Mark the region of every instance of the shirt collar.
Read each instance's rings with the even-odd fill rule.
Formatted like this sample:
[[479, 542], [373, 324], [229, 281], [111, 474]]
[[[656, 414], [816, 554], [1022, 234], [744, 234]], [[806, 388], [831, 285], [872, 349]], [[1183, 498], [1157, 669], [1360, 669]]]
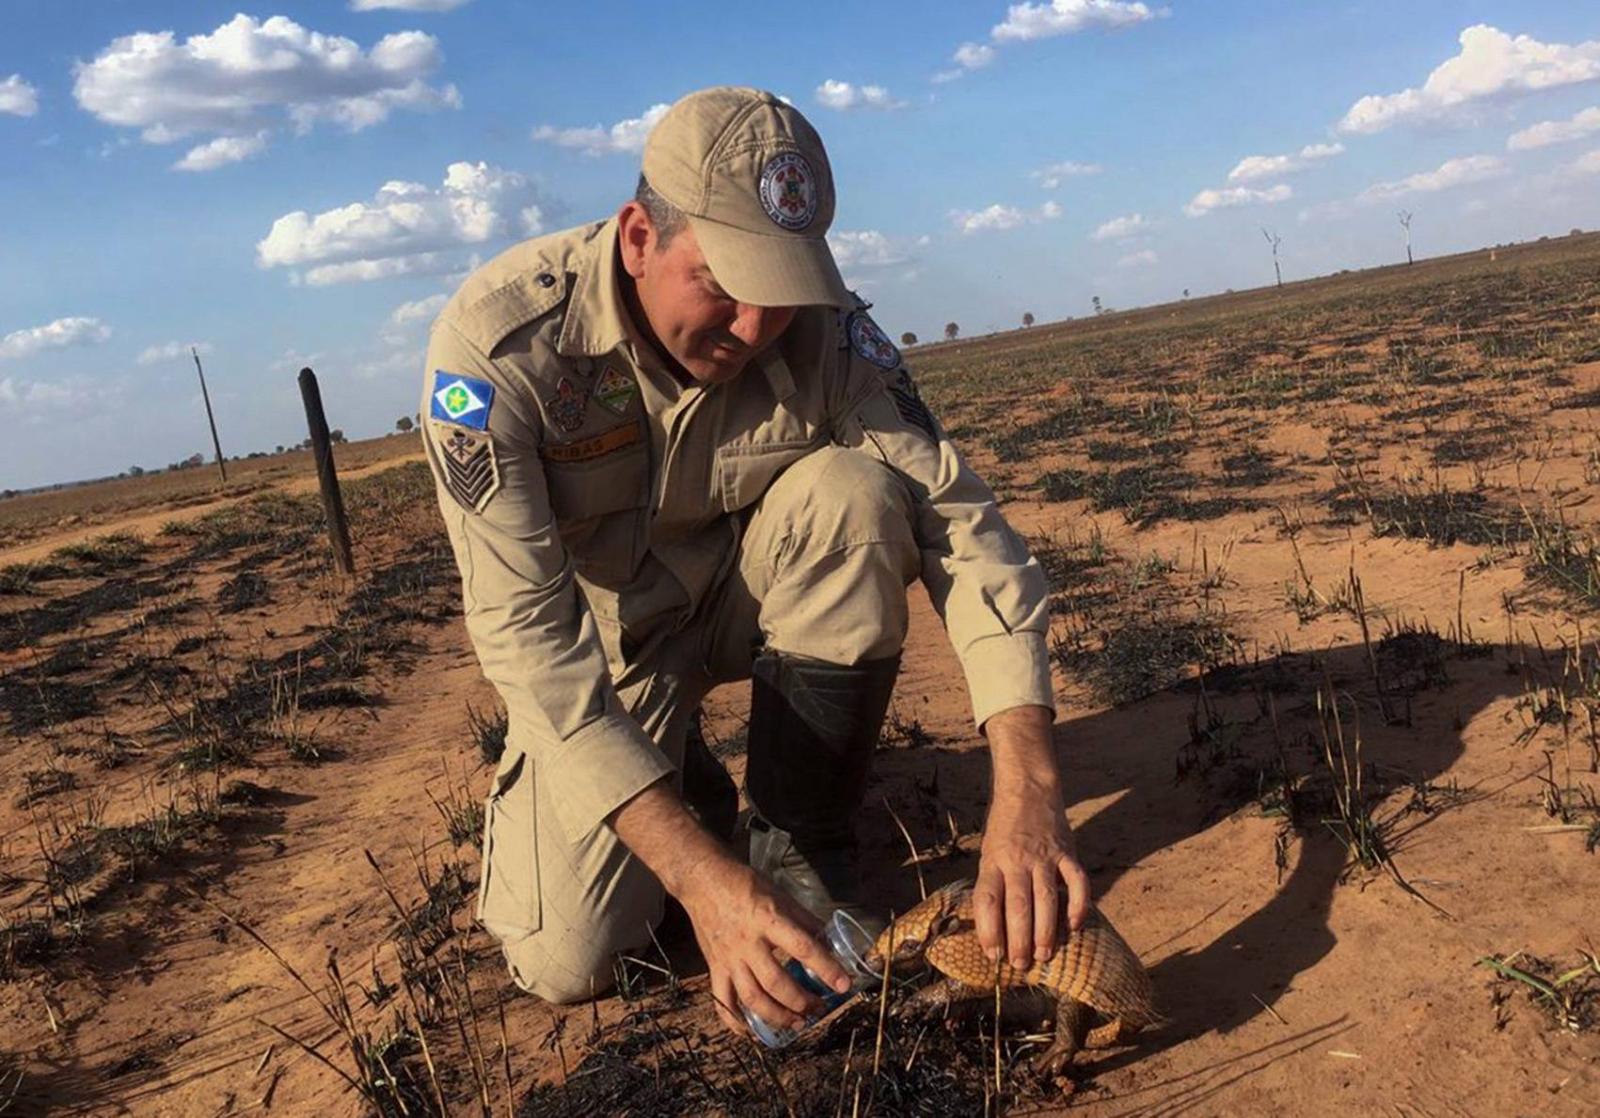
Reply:
[[600, 356], [613, 350], [625, 339], [627, 331], [625, 315], [617, 273], [617, 223], [614, 217], [602, 224], [579, 261], [577, 274], [562, 331], [557, 343], [557, 352], [564, 356]]

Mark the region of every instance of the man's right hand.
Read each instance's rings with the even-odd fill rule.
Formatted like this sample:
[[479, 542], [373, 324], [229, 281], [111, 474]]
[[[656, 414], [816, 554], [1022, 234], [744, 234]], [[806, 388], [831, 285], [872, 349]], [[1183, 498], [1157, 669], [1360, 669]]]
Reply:
[[720, 1018], [735, 1032], [748, 1031], [738, 1011], [743, 1005], [776, 1029], [796, 1027], [822, 1008], [819, 999], [805, 991], [777, 961], [775, 950], [796, 959], [840, 994], [849, 989], [848, 975], [817, 938], [814, 918], [759, 874], [735, 858], [694, 820], [670, 785], [663, 781], [646, 788], [616, 811], [610, 820], [619, 837], [649, 868], [686, 909], [706, 961]]
[[712, 992], [724, 1023], [736, 1032], [747, 1030], [735, 1008], [742, 1005], [775, 1029], [796, 1028], [823, 1008], [818, 998], [804, 990], [775, 959], [775, 950], [795, 959], [841, 994], [849, 989], [849, 976], [816, 937], [816, 919], [752, 869], [725, 855], [696, 873], [693, 886], [677, 896], [690, 918], [709, 971]]

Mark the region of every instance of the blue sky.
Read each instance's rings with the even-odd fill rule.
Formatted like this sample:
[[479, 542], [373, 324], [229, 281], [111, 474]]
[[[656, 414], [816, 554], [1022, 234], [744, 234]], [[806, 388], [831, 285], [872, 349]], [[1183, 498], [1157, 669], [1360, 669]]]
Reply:
[[553, 231], [611, 213], [631, 190], [651, 109], [704, 84], [757, 84], [793, 99], [822, 131], [840, 188], [835, 253], [887, 331], [933, 336], [952, 318], [968, 333], [1088, 313], [1093, 295], [1118, 308], [1271, 281], [1263, 225], [1278, 233], [1287, 279], [1391, 261], [1404, 254], [1396, 210], [1409, 209], [1419, 256], [1600, 225], [1600, 8], [1566, 1], [1281, 4], [1272, 0], [1073, 0], [782, 5], [593, 3], [567, 6], [500, 0], [355, 0], [258, 6], [143, 0], [0, 0], [0, 422], [0, 489], [164, 464], [209, 447], [187, 344], [201, 347], [225, 449], [234, 454], [296, 441], [304, 432], [294, 374], [307, 362], [317, 369], [332, 422], [354, 436], [381, 433], [416, 406], [427, 323], [468, 267], [533, 231]]

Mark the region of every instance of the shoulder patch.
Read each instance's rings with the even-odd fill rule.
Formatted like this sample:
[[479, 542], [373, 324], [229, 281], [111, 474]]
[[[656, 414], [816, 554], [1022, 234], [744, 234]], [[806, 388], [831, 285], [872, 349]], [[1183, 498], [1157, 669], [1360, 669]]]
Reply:
[[445, 487], [467, 511], [479, 512], [499, 487], [499, 476], [491, 439], [486, 433], [435, 423], [431, 425], [442, 469], [442, 478]]
[[851, 348], [860, 356], [880, 368], [893, 369], [901, 364], [901, 356], [897, 348], [863, 309], [851, 313], [847, 321], [846, 330]]
[[494, 397], [494, 386], [486, 381], [441, 370], [435, 370], [430, 407], [430, 418], [479, 431], [486, 431]]
[[935, 442], [939, 441], [936, 423], [913, 381], [908, 370], [901, 368], [889, 382], [887, 389], [902, 420], [920, 430]]

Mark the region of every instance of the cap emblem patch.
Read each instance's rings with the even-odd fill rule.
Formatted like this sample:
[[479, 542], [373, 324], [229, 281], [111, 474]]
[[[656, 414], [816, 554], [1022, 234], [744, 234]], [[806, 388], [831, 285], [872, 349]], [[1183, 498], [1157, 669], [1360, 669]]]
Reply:
[[857, 354], [878, 367], [885, 369], [895, 369], [901, 362], [901, 356], [897, 348], [875, 322], [863, 312], [858, 311], [850, 315], [847, 328], [851, 346]]
[[816, 179], [808, 161], [799, 152], [783, 152], [769, 159], [763, 168], [758, 188], [761, 202], [768, 216], [779, 226], [789, 231], [800, 231], [809, 226], [815, 217], [818, 203]]

